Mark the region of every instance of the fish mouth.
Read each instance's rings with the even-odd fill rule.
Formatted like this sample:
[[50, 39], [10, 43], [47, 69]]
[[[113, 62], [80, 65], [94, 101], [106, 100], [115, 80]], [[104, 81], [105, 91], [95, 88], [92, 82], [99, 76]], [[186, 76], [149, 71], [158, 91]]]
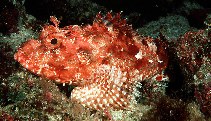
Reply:
[[28, 68], [26, 63], [27, 57], [26, 59], [26, 55], [25, 55], [23, 50], [19, 49], [14, 55], [14, 59], [20, 63], [20, 64], [26, 68]]
[[55, 69], [50, 67], [48, 64], [49, 59], [43, 59], [45, 55], [41, 50], [39, 50], [40, 48], [32, 50], [29, 51], [31, 52], [28, 52], [30, 48], [31, 49], [28, 45], [28, 47], [19, 48], [17, 52], [14, 55], [14, 59], [19, 62], [22, 66], [31, 72], [37, 75], [50, 79], [57, 79], [58, 77], [58, 76]]
[[24, 51], [20, 49], [21, 50], [17, 50], [19, 51], [15, 53], [14, 58], [14, 59], [20, 63], [23, 67], [33, 72], [33, 73], [37, 73], [39, 71], [36, 71], [34, 67], [35, 67], [32, 61], [32, 59], [31, 59], [27, 56], [25, 55]]
[[36, 71], [38, 67], [38, 64], [35, 62], [39, 62], [35, 60], [37, 59], [32, 56], [37, 52], [37, 47], [38, 49], [41, 45], [41, 43], [39, 41], [35, 40], [31, 39], [33, 40], [29, 40], [24, 43], [17, 51], [14, 55], [14, 59], [20, 63], [23, 67], [33, 72], [34, 73], [38, 72]]

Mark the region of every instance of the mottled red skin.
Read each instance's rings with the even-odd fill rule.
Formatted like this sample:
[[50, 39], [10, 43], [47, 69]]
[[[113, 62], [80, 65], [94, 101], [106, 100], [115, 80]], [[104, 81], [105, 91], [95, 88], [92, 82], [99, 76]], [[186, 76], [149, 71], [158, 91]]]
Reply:
[[165, 68], [167, 63], [166, 60], [165, 48], [161, 47], [162, 43], [149, 37], [140, 37], [136, 32], [132, 30], [132, 27], [126, 24], [126, 21], [121, 19], [119, 14], [113, 17], [110, 12], [103, 18], [99, 13], [92, 25], [81, 26], [75, 25], [67, 26], [63, 28], [59, 28], [59, 21], [55, 18], [51, 16], [51, 20], [55, 25], [45, 25], [38, 40], [33, 39], [26, 41], [18, 50], [14, 57], [19, 62], [26, 68], [36, 74], [48, 79], [55, 80], [62, 83], [69, 83], [78, 86], [72, 91], [71, 96], [72, 100], [76, 101], [88, 107], [96, 109], [103, 110], [110, 108], [119, 109], [124, 109], [128, 107], [131, 93], [136, 82], [151, 78], [153, 76], [161, 72]]

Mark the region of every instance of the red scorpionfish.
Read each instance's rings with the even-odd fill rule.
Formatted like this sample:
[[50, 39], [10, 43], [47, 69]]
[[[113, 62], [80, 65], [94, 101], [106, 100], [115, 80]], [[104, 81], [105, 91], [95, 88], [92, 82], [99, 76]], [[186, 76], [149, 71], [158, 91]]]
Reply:
[[125, 19], [121, 19], [120, 12], [114, 16], [110, 13], [103, 17], [101, 14], [97, 14], [96, 18], [92, 25], [80, 26], [76, 25], [72, 25], [61, 28], [59, 28], [59, 21], [54, 17], [50, 17], [50, 19], [54, 25], [48, 25], [44, 26], [38, 39], [31, 39], [25, 42], [18, 50], [14, 57], [22, 66], [34, 73], [44, 78], [57, 81], [57, 82], [70, 84], [76, 86], [71, 93], [71, 100], [81, 104], [89, 108], [100, 110], [115, 109], [126, 109], [130, 106], [131, 95], [137, 82], [151, 78], [166, 68], [166, 59], [165, 48], [162, 47], [159, 39], [155, 39], [148, 37], [142, 37], [132, 30], [132, 27], [127, 24]]

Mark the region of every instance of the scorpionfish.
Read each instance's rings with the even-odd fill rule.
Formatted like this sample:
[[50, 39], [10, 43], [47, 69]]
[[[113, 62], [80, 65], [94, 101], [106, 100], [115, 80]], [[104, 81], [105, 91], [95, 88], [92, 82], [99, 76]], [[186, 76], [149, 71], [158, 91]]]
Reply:
[[45, 25], [42, 30], [38, 39], [31, 39], [26, 41], [18, 50], [14, 57], [23, 67], [35, 74], [47, 79], [54, 80], [60, 83], [70, 84], [76, 86], [71, 93], [71, 100], [81, 104], [92, 109], [100, 110], [115, 109], [113, 110], [127, 109], [131, 103], [132, 93], [134, 90], [134, 86], [139, 82], [151, 78], [162, 71], [166, 68], [166, 56], [165, 49], [159, 39], [154, 39], [150, 37], [140, 36], [137, 32], [132, 29], [132, 26], [127, 24], [125, 19], [122, 19], [120, 12], [112, 16], [112, 13], [108, 13], [104, 16], [98, 13], [92, 25], [85, 25], [81, 26], [77, 25], [71, 25], [60, 28], [59, 25], [60, 22], [55, 17], [51, 16], [50, 19], [53, 25]]

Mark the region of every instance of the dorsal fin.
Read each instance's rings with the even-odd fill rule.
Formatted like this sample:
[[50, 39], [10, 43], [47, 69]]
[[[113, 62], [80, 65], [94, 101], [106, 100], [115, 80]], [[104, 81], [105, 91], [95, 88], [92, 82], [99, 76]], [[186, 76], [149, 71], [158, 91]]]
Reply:
[[118, 30], [121, 33], [128, 36], [130, 36], [135, 32], [132, 30], [132, 26], [127, 24], [126, 19], [122, 18], [121, 15], [122, 12], [117, 13], [114, 15], [112, 15], [112, 12], [108, 12], [104, 17], [100, 12], [96, 15], [96, 18], [94, 22], [99, 24], [103, 24], [108, 27], [112, 26], [114, 30]]

